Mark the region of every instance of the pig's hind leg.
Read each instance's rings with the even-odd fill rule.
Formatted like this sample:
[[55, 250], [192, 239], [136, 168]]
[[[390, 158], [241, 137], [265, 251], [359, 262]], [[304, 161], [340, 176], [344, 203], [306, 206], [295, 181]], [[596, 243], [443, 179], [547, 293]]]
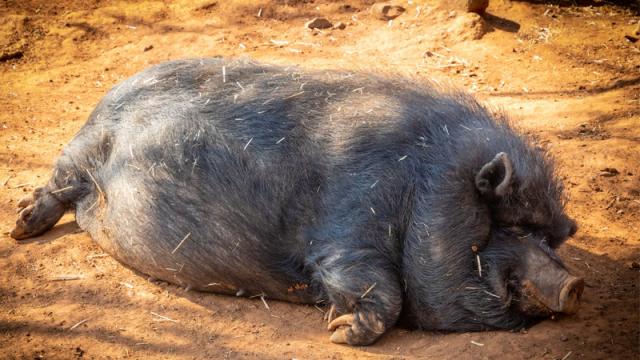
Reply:
[[72, 163], [67, 155], [63, 154], [58, 160], [54, 169], [52, 177], [45, 186], [36, 188], [30, 195], [21, 199], [17, 204], [19, 215], [15, 227], [11, 232], [11, 237], [19, 240], [37, 236], [42, 234], [54, 226], [67, 210], [71, 208], [74, 201], [82, 194], [86, 192], [85, 180], [77, 173], [77, 169]]

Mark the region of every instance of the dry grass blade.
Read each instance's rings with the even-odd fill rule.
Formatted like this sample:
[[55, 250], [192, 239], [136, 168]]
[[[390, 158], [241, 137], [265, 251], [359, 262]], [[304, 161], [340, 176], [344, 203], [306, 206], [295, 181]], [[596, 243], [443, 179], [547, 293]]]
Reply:
[[264, 305], [267, 310], [270, 310], [270, 308], [268, 304], [265, 299], [265, 296], [263, 295], [261, 295], [260, 298]]
[[50, 280], [53, 281], [65, 281], [78, 280], [83, 279], [83, 277], [78, 275], [60, 275], [62, 276], [57, 276]]
[[189, 232], [179, 243], [174, 249], [171, 253], [172, 254], [174, 254], [183, 244], [191, 235], [191, 232]]
[[178, 321], [162, 315], [156, 313], [151, 311], [150, 313], [155, 316], [161, 319], [157, 321], [163, 321], [161, 320], [173, 322], [175, 323], [178, 323]]
[[243, 152], [246, 151], [246, 150], [252, 141], [253, 140], [253, 136], [245, 145], [243, 148]]
[[73, 188], [73, 186], [66, 186], [68, 187], [61, 188], [50, 192], [50, 194], [54, 194], [59, 193], [64, 191], [69, 190]]
[[9, 181], [11, 178], [15, 177], [15, 174], [12, 174], [8, 176], [3, 182], [2, 186], [6, 186]]
[[300, 91], [300, 92], [293, 94], [282, 99], [284, 100], [291, 99], [291, 98], [299, 96], [305, 93], [305, 91]]
[[75, 324], [71, 327], [70, 326], [69, 331], [75, 330], [74, 329], [88, 321], [91, 318], [86, 318], [88, 319], [84, 319]]
[[361, 299], [365, 297], [367, 295], [374, 289], [377, 284], [378, 283], [373, 283], [360, 297]]
[[102, 190], [100, 186], [97, 182], [94, 177], [88, 169], [84, 168], [83, 168], [90, 178], [95, 185], [102, 198], [106, 199], [105, 195], [104, 197], [104, 193]]

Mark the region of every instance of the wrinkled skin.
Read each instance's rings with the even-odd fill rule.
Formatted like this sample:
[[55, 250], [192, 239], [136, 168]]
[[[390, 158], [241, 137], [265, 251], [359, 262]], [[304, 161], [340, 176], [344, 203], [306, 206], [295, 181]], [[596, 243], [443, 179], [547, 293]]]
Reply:
[[458, 331], [518, 328], [556, 312], [575, 312], [582, 290], [582, 280], [569, 274], [553, 251], [577, 230], [575, 223], [564, 214], [562, 188], [546, 155], [533, 148], [526, 139], [514, 133], [502, 116], [490, 113], [465, 94], [441, 92], [423, 84], [343, 72], [307, 72], [244, 61], [203, 59], [171, 62], [152, 67], [118, 85], [108, 93], [57, 161], [50, 182], [20, 203], [21, 212], [12, 235], [17, 240], [39, 235], [53, 226], [66, 210], [75, 210], [78, 224], [113, 257], [145, 274], [194, 289], [227, 294], [261, 295], [294, 302], [331, 304], [329, 328], [332, 341], [357, 345], [371, 344], [400, 320], [416, 328]]

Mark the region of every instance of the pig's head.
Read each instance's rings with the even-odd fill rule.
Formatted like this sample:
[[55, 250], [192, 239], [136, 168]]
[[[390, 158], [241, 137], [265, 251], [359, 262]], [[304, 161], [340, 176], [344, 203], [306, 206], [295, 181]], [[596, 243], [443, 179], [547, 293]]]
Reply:
[[508, 227], [515, 226], [543, 234], [546, 241], [552, 248], [556, 248], [569, 237], [574, 235], [577, 229], [576, 223], [564, 213], [564, 201], [561, 182], [557, 181], [552, 168], [546, 159], [528, 149], [529, 153], [524, 160], [514, 164], [511, 157], [505, 152], [498, 153], [493, 159], [482, 166], [475, 176], [475, 185], [482, 199], [489, 207], [491, 211], [491, 222], [500, 227]]
[[583, 280], [570, 274], [554, 250], [577, 231], [576, 223], [565, 214], [561, 183], [556, 178], [549, 160], [531, 148], [520, 163], [514, 163], [508, 153], [500, 152], [478, 171], [474, 180], [481, 199], [488, 205], [492, 225], [488, 244], [480, 249], [474, 248], [477, 263], [484, 264], [485, 280], [475, 279], [484, 290], [500, 297], [513, 313], [510, 317], [520, 318], [522, 322], [556, 313], [576, 313], [584, 285]]
[[[453, 209], [447, 214], [438, 211], [439, 204], [435, 202], [421, 206], [428, 209], [432, 221], [421, 223], [428, 228], [407, 243], [418, 244], [413, 250], [405, 251], [405, 282], [407, 293], [405, 304], [405, 319], [414, 325], [422, 328], [459, 331], [520, 328], [557, 313], [573, 313], [577, 311], [584, 286], [583, 280], [570, 274], [554, 250], [577, 231], [576, 223], [564, 213], [564, 200], [560, 184], [554, 175], [552, 166], [545, 156], [528, 147], [524, 158], [515, 158], [502, 151], [473, 170], [472, 185], [459, 180], [460, 189], [467, 189], [466, 195], [453, 196], [451, 202], [442, 199], [442, 205]], [[413, 225], [418, 230], [420, 222], [416, 221]], [[469, 194], [471, 186], [475, 195]]]

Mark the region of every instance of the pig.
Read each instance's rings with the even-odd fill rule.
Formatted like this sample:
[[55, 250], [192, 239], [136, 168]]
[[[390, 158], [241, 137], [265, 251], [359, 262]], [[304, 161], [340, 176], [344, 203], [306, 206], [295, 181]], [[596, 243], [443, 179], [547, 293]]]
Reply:
[[115, 259], [143, 274], [195, 290], [242, 296], [257, 296], [299, 303], [327, 305], [331, 342], [355, 345], [370, 345], [398, 322], [417, 329], [448, 331], [473, 331], [523, 328], [554, 314], [576, 312], [585, 282], [568, 271], [554, 251], [578, 230], [575, 221], [565, 214], [566, 197], [551, 157], [534, 145], [532, 140], [516, 132], [504, 113], [489, 110], [461, 91], [427, 82], [349, 71], [315, 71], [265, 64], [246, 59], [207, 58], [167, 62], [142, 71], [111, 89], [57, 160], [48, 183], [18, 203], [20, 214], [11, 236], [19, 240], [39, 235], [51, 228], [67, 210], [74, 210], [78, 225]]

